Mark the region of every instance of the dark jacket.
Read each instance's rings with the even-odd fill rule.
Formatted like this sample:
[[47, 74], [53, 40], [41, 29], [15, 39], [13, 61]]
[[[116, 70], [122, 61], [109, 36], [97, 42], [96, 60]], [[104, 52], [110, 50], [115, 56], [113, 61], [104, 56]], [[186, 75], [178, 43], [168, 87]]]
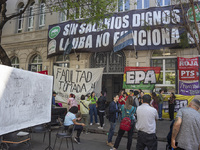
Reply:
[[116, 110], [116, 103], [113, 101], [112, 101], [109, 106], [109, 121], [115, 123], [116, 121], [116, 112], [120, 112], [119, 111], [118, 107]]
[[105, 106], [106, 98], [104, 96], [100, 96], [97, 102], [98, 108], [98, 110], [105, 110]]

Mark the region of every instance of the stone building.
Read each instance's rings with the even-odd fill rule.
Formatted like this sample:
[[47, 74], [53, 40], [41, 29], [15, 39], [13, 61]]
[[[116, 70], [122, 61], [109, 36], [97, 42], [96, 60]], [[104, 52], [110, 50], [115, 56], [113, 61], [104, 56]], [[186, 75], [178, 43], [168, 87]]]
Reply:
[[[177, 57], [183, 57], [190, 58], [199, 56], [198, 52], [196, 48], [190, 49], [171, 49], [163, 48], [159, 50], [146, 50], [138, 51], [138, 59], [136, 59], [135, 54], [130, 50], [124, 50], [111, 55], [111, 52], [85, 53], [78, 53], [80, 59], [78, 62], [76, 55], [73, 53], [66, 58], [62, 55], [51, 57], [47, 59], [47, 51], [48, 29], [49, 25], [55, 24], [67, 21], [69, 19], [62, 13], [50, 12], [45, 6], [45, 1], [33, 0], [25, 13], [17, 18], [11, 20], [7, 22], [3, 30], [2, 44], [12, 62], [12, 66], [15, 67], [36, 72], [38, 71], [47, 70], [49, 75], [53, 75], [53, 65], [65, 66], [72, 68], [90, 68], [105, 67], [103, 78], [102, 87], [106, 87], [110, 100], [113, 93], [118, 93], [122, 86], [124, 67], [127, 66], [139, 66], [141, 67], [160, 66], [162, 76], [156, 86], [157, 89], [162, 88], [166, 88], [170, 91], [177, 91], [177, 87], [176, 82], [178, 79], [176, 64], [177, 64]], [[136, 5], [136, 0], [119, 0], [123, 2], [118, 7], [118, 11], [126, 11], [134, 9], [144, 9], [158, 6], [156, 2], [152, 0], [139, 0]], [[8, 9], [7, 14], [11, 14], [22, 9], [25, 4], [26, 4], [27, 0], [8, 0], [7, 3]], [[158, 0], [159, 7], [171, 5], [170, 0]]]

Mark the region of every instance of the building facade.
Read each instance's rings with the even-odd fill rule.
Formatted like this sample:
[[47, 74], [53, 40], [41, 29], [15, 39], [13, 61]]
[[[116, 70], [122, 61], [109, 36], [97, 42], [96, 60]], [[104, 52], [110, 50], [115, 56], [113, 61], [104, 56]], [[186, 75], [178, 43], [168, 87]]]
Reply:
[[[178, 86], [177, 57], [183, 57], [190, 58], [199, 56], [198, 52], [196, 48], [180, 49], [172, 49], [162, 48], [159, 50], [146, 50], [138, 51], [138, 56], [137, 60], [133, 50], [124, 50], [117, 53], [105, 52], [91, 53], [79, 52], [79, 61], [76, 54], [72, 53], [66, 57], [62, 55], [52, 57], [47, 59], [47, 50], [48, 28], [49, 25], [55, 24], [67, 21], [69, 19], [62, 13], [56, 12], [52, 12], [45, 6], [45, 1], [33, 0], [24, 14], [7, 22], [3, 30], [2, 45], [11, 60], [13, 67], [36, 72], [40, 71], [47, 70], [49, 75], [53, 75], [53, 66], [56, 65], [79, 69], [104, 67], [104, 72], [103, 77], [102, 88], [107, 91], [108, 97], [111, 100], [112, 95], [119, 92], [122, 88], [123, 80], [124, 67], [128, 66], [153, 67], [161, 67], [160, 79], [156, 85], [156, 89], [164, 88], [170, 91], [178, 92]], [[134, 9], [145, 9], [151, 7], [160, 7], [170, 5], [173, 3], [169, 0], [159, 0], [155, 1], [149, 0], [120, 0], [119, 6], [117, 11], [126, 11]], [[25, 0], [7, 0], [7, 14], [11, 14], [22, 10], [27, 1]]]

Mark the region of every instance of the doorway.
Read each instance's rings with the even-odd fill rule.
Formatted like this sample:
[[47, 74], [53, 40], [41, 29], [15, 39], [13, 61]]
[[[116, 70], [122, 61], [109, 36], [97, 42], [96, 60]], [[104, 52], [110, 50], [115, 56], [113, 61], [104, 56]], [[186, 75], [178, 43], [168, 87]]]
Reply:
[[104, 67], [104, 69], [102, 81], [102, 91], [106, 91], [107, 102], [108, 101], [112, 101], [114, 94], [118, 94], [121, 89], [122, 89], [123, 85], [123, 78], [125, 63], [125, 57], [123, 52], [115, 52], [117, 53], [109, 52], [101, 52], [99, 53], [93, 54], [91, 57], [91, 68], [95, 68]]

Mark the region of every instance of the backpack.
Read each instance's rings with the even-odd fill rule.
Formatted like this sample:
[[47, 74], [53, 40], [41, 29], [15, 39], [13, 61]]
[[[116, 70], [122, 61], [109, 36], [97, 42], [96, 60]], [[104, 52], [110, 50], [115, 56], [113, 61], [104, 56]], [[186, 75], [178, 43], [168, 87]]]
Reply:
[[[123, 118], [120, 124], [120, 129], [126, 131], [130, 131], [132, 123], [131, 119], [130, 118], [134, 110], [137, 108], [135, 106], [135, 109], [133, 109], [132, 113], [131, 111], [129, 118], [128, 116]], [[124, 107], [126, 114], [127, 116], [127, 112], [125, 108]]]

